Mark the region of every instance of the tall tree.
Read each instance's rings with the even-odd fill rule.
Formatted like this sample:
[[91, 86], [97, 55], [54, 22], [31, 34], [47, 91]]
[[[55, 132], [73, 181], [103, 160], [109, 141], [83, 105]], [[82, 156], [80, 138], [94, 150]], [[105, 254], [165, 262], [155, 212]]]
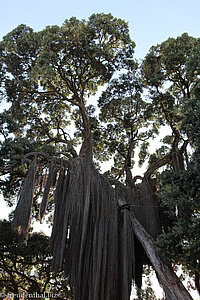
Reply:
[[[181, 143], [181, 133], [178, 127], [184, 118], [179, 102], [190, 98], [198, 80], [198, 67], [191, 55], [198, 56], [198, 41], [185, 35], [175, 40], [169, 40], [150, 52], [145, 59], [142, 66], [142, 78], [133, 59], [134, 44], [130, 39], [127, 24], [123, 21], [104, 14], [93, 14], [88, 21], [73, 18], [66, 20], [62, 27], [53, 26], [37, 33], [23, 24], [5, 36], [0, 45], [1, 55], [1, 80], [3, 97], [11, 105], [8, 111], [0, 116], [4, 125], [0, 128], [5, 140], [1, 144], [1, 150], [4, 155], [1, 171], [4, 178], [2, 185], [5, 195], [13, 196], [20, 188], [20, 197], [14, 214], [13, 225], [17, 227], [21, 241], [26, 235], [30, 224], [31, 211], [42, 219], [45, 211], [53, 202], [55, 207], [51, 240], [53, 259], [52, 265], [54, 273], [64, 269], [70, 285], [74, 290], [74, 299], [110, 299], [129, 299], [133, 279], [141, 287], [142, 268], [144, 263], [151, 263], [155, 269], [169, 299], [191, 299], [189, 294], [168, 265], [157, 251], [154, 241], [162, 231], [164, 226], [160, 216], [159, 199], [156, 194], [157, 181], [153, 176], [158, 168], [166, 165], [176, 172], [184, 168], [184, 152], [186, 157], [187, 140]], [[149, 138], [155, 136], [161, 124], [167, 124], [172, 128], [171, 149], [159, 158], [155, 156], [138, 185], [137, 181], [138, 177], [133, 178], [131, 170], [134, 165], [134, 150], [142, 143], [140, 157], [142, 162], [146, 159]], [[190, 43], [190, 47], [179, 47], [181, 67], [173, 70], [174, 64], [166, 59], [166, 53], [179, 41], [180, 46]], [[95, 117], [93, 106], [87, 106], [88, 97], [96, 93], [99, 86], [109, 84], [99, 100], [100, 115]], [[94, 166], [94, 162], [107, 160], [112, 157], [114, 162], [112, 171], [102, 176]], [[151, 96], [146, 102], [142, 96], [142, 88], [144, 84], [151, 88]], [[77, 131], [71, 139], [66, 128], [74, 123]], [[165, 88], [170, 79], [172, 83], [169, 90]], [[183, 83], [181, 97], [178, 82]], [[37, 201], [42, 194], [42, 201], [39, 208]], [[24, 179], [23, 188], [18, 184]], [[22, 157], [23, 164], [18, 163]], [[75, 150], [78, 144], [80, 151]], [[10, 184], [12, 188], [8, 194]], [[180, 76], [175, 76], [180, 71]]]
[[[151, 48], [143, 63], [142, 69], [145, 83], [150, 89], [152, 104], [157, 115], [155, 119], [160, 120], [162, 125], [163, 119], [171, 130], [172, 136], [171, 161], [167, 168], [161, 175], [160, 181], [161, 189], [161, 201], [165, 207], [164, 218], [164, 233], [159, 237], [158, 242], [162, 252], [169, 261], [184, 265], [189, 273], [195, 274], [195, 285], [199, 292], [199, 265], [198, 258], [200, 254], [199, 250], [198, 235], [195, 230], [199, 225], [199, 211], [198, 190], [199, 180], [198, 175], [199, 131], [198, 127], [199, 103], [199, 74], [200, 40], [184, 34], [176, 39], [171, 38], [160, 45]], [[193, 155], [189, 154], [187, 147], [189, 143], [192, 148]], [[163, 158], [167, 158], [169, 153], [163, 152]], [[166, 137], [165, 142], [169, 143], [170, 139]]]
[[199, 191], [199, 184], [200, 180], [199, 175], [199, 165], [200, 161], [199, 152], [200, 141], [199, 136], [199, 116], [200, 110], [199, 91], [199, 87], [197, 86], [190, 102], [186, 103], [184, 107], [186, 117], [183, 123], [182, 130], [189, 138], [194, 148], [194, 151], [186, 169], [175, 173], [170, 170], [165, 171], [161, 176], [162, 183], [161, 196], [162, 201], [165, 207], [168, 206], [172, 207], [168, 212], [169, 218], [174, 220], [173, 225], [164, 233], [159, 237], [158, 242], [162, 252], [168, 260], [173, 262], [176, 265], [181, 265], [191, 274], [195, 276], [195, 286], [200, 294], [200, 270], [199, 259], [200, 255], [199, 238], [199, 228], [200, 224], [199, 217], [200, 210]]

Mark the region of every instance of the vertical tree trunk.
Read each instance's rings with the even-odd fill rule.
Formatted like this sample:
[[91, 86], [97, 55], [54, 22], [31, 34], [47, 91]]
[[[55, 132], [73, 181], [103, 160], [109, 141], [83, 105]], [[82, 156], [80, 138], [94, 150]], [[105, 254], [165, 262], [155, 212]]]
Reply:
[[200, 296], [200, 275], [196, 270], [195, 275], [195, 286]]

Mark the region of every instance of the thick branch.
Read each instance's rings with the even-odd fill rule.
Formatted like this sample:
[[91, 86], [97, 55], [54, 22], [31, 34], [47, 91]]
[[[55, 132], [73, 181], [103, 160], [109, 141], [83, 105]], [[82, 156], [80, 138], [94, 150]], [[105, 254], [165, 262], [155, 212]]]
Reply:
[[51, 137], [49, 134], [49, 139], [46, 143], [48, 144], [52, 142], [59, 143], [67, 144], [69, 152], [70, 152], [73, 158], [76, 158], [78, 156], [77, 153], [72, 144], [72, 141], [56, 137]]
[[184, 170], [184, 160], [183, 153], [185, 146], [186, 148], [187, 143], [184, 142], [184, 143], [180, 150], [178, 148], [178, 144], [180, 140], [180, 135], [179, 131], [175, 129], [173, 132], [175, 136], [172, 146], [172, 152], [171, 150], [172, 156], [172, 164], [174, 171]]
[[130, 210], [130, 216], [135, 235], [138, 239], [142, 245], [155, 270], [156, 271], [159, 278], [159, 280], [168, 296], [171, 298], [169, 299], [178, 300], [191, 300], [192, 298], [177, 276], [173, 271], [166, 263], [157, 251], [155, 244], [155, 243], [143, 227], [135, 217], [134, 213]]
[[164, 290], [170, 300], [193, 300], [189, 293], [179, 279], [170, 266], [169, 266], [158, 252], [155, 245], [155, 242], [136, 218], [134, 212], [129, 208], [124, 206], [126, 204], [122, 198], [118, 198], [118, 206], [124, 209], [128, 208], [126, 213], [129, 213], [130, 218], [134, 232], [137, 238], [143, 247], [146, 254], [151, 262], [152, 265], [157, 274], [159, 281], [163, 287]]
[[160, 159], [150, 166], [146, 172], [144, 173], [144, 177], [149, 178], [154, 171], [168, 163], [172, 160], [172, 154], [171, 152], [164, 157]]

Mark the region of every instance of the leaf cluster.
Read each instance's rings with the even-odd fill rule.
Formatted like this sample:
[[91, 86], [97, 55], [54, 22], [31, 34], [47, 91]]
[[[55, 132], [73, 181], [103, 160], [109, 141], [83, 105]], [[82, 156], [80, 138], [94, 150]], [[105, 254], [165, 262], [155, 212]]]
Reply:
[[54, 280], [51, 271], [51, 258], [49, 237], [42, 234], [34, 233], [29, 235], [26, 243], [20, 244], [18, 242], [18, 237], [17, 232], [12, 229], [10, 222], [4, 220], [0, 222], [0, 252], [1, 260], [0, 267], [1, 271], [0, 276], [1, 280], [0, 283], [1, 291], [7, 293], [15, 293], [24, 292], [29, 294], [34, 293], [44, 293], [49, 291], [62, 297], [63, 295], [66, 299], [69, 295], [69, 289], [67, 285], [67, 281], [62, 278], [61, 274]]
[[165, 209], [165, 214], [168, 214], [170, 221], [173, 226], [168, 227], [168, 231], [162, 234], [158, 239], [158, 244], [163, 255], [170, 261], [186, 266], [188, 270], [194, 272], [200, 272], [199, 262], [200, 250], [199, 243], [200, 235], [199, 237], [200, 215], [200, 193], [199, 184], [200, 180], [199, 171], [199, 159], [196, 158], [191, 160], [190, 164], [187, 170], [174, 174], [174, 171], [165, 171], [162, 175], [162, 187], [160, 193], [161, 202]]

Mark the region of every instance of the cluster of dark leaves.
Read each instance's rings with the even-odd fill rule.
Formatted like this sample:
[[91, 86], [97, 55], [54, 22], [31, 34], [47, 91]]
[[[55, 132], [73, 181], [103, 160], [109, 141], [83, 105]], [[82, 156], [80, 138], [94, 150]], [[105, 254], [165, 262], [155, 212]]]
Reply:
[[10, 222], [4, 220], [0, 222], [0, 267], [1, 270], [0, 275], [0, 287], [2, 292], [9, 293], [15, 293], [24, 292], [29, 294], [34, 293], [45, 293], [50, 292], [59, 295], [58, 299], [70, 299], [70, 293], [67, 281], [61, 273], [54, 279], [51, 270], [51, 257], [49, 237], [41, 233], [30, 233], [25, 243], [18, 243], [18, 236], [17, 231], [13, 229]]

